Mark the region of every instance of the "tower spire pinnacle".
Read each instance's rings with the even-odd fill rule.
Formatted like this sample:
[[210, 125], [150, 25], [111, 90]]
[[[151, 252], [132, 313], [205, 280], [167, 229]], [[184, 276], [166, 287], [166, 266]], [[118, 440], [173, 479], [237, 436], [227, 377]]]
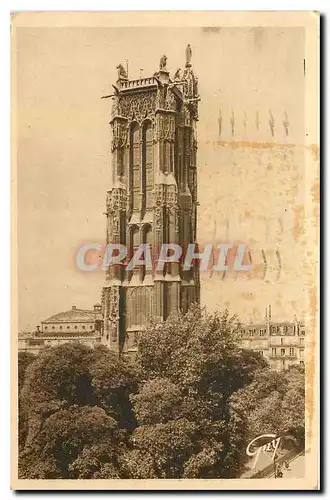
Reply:
[[192, 50], [190, 44], [188, 44], [186, 48], [186, 67], [190, 67], [191, 65], [192, 54]]

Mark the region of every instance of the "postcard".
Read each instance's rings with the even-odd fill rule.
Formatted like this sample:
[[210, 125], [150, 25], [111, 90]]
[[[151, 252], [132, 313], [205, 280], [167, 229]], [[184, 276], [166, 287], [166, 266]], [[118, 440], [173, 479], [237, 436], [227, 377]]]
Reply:
[[12, 489], [19, 490], [319, 490], [319, 172], [319, 14], [314, 12], [218, 12], [16, 12], [11, 16], [12, 68]]

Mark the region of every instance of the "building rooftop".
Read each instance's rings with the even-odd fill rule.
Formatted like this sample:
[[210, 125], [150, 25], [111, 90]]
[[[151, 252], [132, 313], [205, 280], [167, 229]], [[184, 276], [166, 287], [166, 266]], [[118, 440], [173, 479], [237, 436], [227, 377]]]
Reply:
[[58, 313], [48, 318], [41, 323], [45, 324], [57, 322], [93, 322], [97, 319], [101, 319], [101, 307], [98, 303], [94, 306], [94, 310], [89, 310], [79, 309], [74, 306], [70, 310]]

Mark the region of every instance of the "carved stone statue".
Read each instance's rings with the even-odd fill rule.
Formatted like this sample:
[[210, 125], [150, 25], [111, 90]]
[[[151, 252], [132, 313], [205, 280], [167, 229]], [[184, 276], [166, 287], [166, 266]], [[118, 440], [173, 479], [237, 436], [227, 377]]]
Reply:
[[178, 68], [175, 73], [174, 78], [175, 81], [180, 81], [181, 79], [181, 68]]
[[166, 70], [167, 58], [167, 56], [165, 55], [163, 55], [160, 60], [160, 70]]
[[189, 65], [192, 57], [192, 50], [190, 44], [188, 44], [186, 48], [186, 65]]
[[126, 71], [123, 66], [124, 65], [120, 64], [115, 68], [118, 70], [118, 79], [127, 79], [127, 75]]

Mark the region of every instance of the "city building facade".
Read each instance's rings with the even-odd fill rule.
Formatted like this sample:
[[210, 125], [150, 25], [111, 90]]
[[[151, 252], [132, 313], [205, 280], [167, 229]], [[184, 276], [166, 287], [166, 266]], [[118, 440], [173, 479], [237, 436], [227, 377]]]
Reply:
[[[107, 223], [106, 244], [125, 244], [130, 258], [140, 244], [150, 245], [153, 261], [164, 243], [179, 244], [184, 248], [196, 241], [197, 199], [197, 174], [196, 155], [197, 149], [196, 126], [198, 118], [198, 82], [191, 65], [192, 50], [188, 44], [184, 71], [178, 69], [172, 79], [169, 74], [166, 56], [162, 56], [158, 70], [152, 77], [130, 80], [122, 65], [118, 66], [118, 79], [114, 88], [113, 99], [111, 126], [112, 132], [112, 187], [107, 193], [106, 209]], [[139, 332], [145, 328], [150, 318], [161, 321], [179, 310], [187, 311], [191, 303], [199, 300], [199, 275], [197, 266], [193, 265], [189, 270], [184, 270], [181, 261], [165, 263], [162, 271], [153, 265], [152, 270], [138, 265], [129, 270], [121, 263], [108, 265], [102, 297], [103, 325], [102, 342], [111, 350], [120, 354], [135, 351]]]
[[245, 348], [258, 352], [267, 359], [271, 367], [276, 370], [286, 369], [293, 365], [304, 366], [305, 354], [305, 345], [306, 331], [304, 323], [296, 319], [291, 322], [280, 322], [272, 320], [271, 310], [271, 306], [266, 310], [265, 321], [261, 323], [254, 323], [247, 325], [243, 325], [241, 332], [242, 338], [241, 345]]
[[35, 354], [45, 347], [55, 347], [64, 343], [71, 342], [78, 342], [90, 347], [92, 347], [101, 340], [102, 319], [101, 308], [101, 304], [95, 304], [93, 310], [78, 309], [75, 305], [72, 309], [56, 314], [41, 322], [41, 329], [39, 325], [36, 332], [28, 334], [19, 335], [18, 340], [18, 350], [29, 352]]

